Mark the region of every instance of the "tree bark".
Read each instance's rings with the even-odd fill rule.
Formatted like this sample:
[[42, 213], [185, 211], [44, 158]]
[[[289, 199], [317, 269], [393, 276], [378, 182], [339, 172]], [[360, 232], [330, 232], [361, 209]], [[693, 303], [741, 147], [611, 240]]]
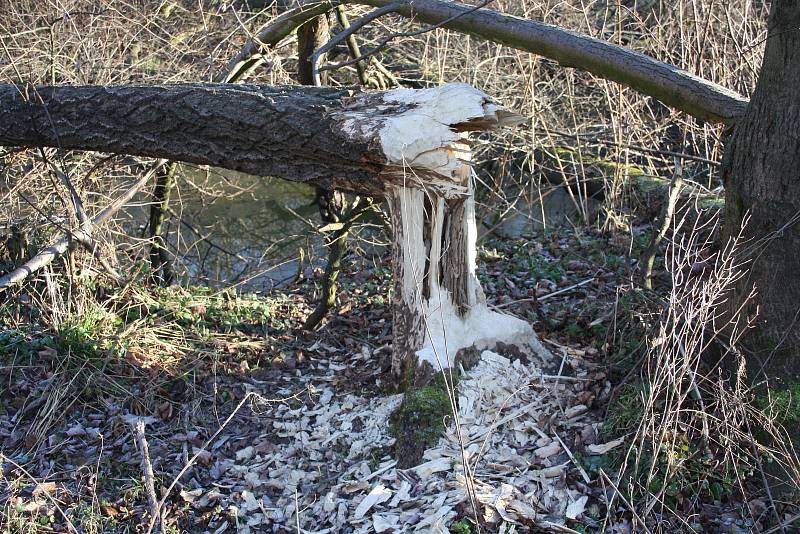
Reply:
[[[397, 13], [422, 23], [433, 24], [550, 58], [564, 66], [582, 69], [604, 78], [618, 82], [673, 107], [703, 120], [732, 124], [745, 112], [747, 99], [730, 90], [671, 65], [645, 55], [599, 39], [544, 23], [519, 18], [483, 8], [476, 10], [471, 6], [443, 0], [410, 0], [398, 6]], [[262, 28], [253, 40], [247, 44], [234, 62], [244, 66], [251, 55], [258, 57], [261, 41], [271, 47], [306, 21], [341, 4], [358, 4], [384, 8], [395, 0], [313, 0], [284, 14]]]
[[[330, 38], [330, 26], [327, 14], [318, 16], [301, 26], [298, 30], [298, 79], [301, 85], [314, 85], [313, 66], [310, 60], [316, 50], [323, 46]], [[321, 85], [327, 85], [327, 72], [321, 75]]]
[[[388, 184], [405, 183], [404, 167], [413, 169], [414, 180], [429, 187], [459, 188], [446, 163], [453, 130], [483, 130], [511, 115], [492, 104], [485, 95], [479, 97], [488, 111], [486, 117], [471, 117], [458, 123], [444, 123], [417, 115], [414, 94], [428, 94], [405, 90], [382, 93], [366, 93], [351, 89], [215, 84], [107, 87], [22, 87], [0, 84], [0, 146], [49, 147], [98, 151], [163, 158], [213, 166], [372, 195], [383, 194]], [[429, 131], [407, 127], [415, 122], [428, 125]], [[446, 87], [469, 88], [461, 83]]]
[[785, 387], [800, 382], [800, 252], [800, 90], [800, 3], [788, 0], [777, 0], [772, 3], [765, 54], [756, 89], [746, 113], [740, 120], [728, 144], [722, 172], [726, 191], [725, 234], [729, 237], [737, 235], [745, 219], [750, 215], [743, 234], [749, 240], [742, 258], [750, 261], [750, 274], [739, 285], [730, 303], [733, 310], [743, 303], [754, 284], [758, 293], [748, 312], [758, 312], [756, 327], [748, 333], [750, 380], [757, 382], [767, 376], [772, 386]]

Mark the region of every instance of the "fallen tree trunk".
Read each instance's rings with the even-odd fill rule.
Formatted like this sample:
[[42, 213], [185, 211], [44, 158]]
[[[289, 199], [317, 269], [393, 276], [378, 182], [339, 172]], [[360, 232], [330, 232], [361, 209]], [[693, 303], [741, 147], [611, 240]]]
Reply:
[[[448, 149], [457, 131], [482, 130], [501, 123], [511, 114], [492, 104], [489, 98], [463, 84], [450, 86], [477, 95], [486, 110], [486, 116], [468, 118], [460, 123], [442, 123], [417, 113], [415, 97], [426, 93], [407, 90], [371, 93], [348, 89], [217, 84], [105, 87], [23, 87], [0, 84], [0, 146], [49, 147], [98, 151], [163, 158], [202, 164], [367, 194], [382, 194], [389, 185], [417, 182], [432, 188], [451, 189], [457, 195], [464, 187], [453, 180], [457, 157]], [[403, 170], [413, 168], [412, 176]]]
[[548, 24], [504, 14], [491, 10], [443, 0], [408, 0], [404, 2], [393, 0], [309, 0], [299, 7], [286, 12], [262, 28], [231, 63], [232, 74], [237, 78], [244, 75], [249, 67], [259, 56], [262, 46], [272, 47], [306, 21], [341, 4], [359, 4], [382, 8], [395, 4], [394, 12], [419, 22], [437, 25], [553, 59], [564, 66], [582, 69], [603, 78], [615, 81], [703, 120], [732, 124], [744, 113], [748, 100], [735, 92], [674, 66], [648, 56], [590, 36]]
[[463, 348], [491, 349], [502, 343], [544, 354], [529, 323], [488, 310], [475, 274], [476, 234], [470, 151], [466, 134], [521, 122], [523, 118], [493, 103], [487, 95], [463, 83], [422, 90], [401, 89], [377, 93], [326, 88], [249, 86], [222, 84], [187, 85], [135, 87], [21, 87], [0, 84], [0, 145], [92, 150], [182, 160], [384, 197], [388, 199], [394, 232], [393, 269], [395, 275], [393, 368], [400, 384], [424, 383], [438, 370], [454, 366], [457, 353]]
[[[362, 113], [377, 112], [381, 97], [337, 89], [232, 85], [190, 84], [163, 86], [87, 87], [21, 87], [0, 84], [0, 145], [90, 150], [162, 158], [215, 166], [260, 175], [279, 176], [288, 180], [377, 192], [384, 190], [385, 182], [380, 176], [388, 164], [374, 132], [362, 132], [351, 126]], [[395, 106], [387, 112], [402, 112], [401, 106]]]

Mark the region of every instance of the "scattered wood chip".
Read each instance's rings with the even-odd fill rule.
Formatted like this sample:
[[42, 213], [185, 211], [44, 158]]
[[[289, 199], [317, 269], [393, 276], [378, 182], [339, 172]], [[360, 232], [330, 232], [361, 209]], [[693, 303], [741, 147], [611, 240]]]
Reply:
[[377, 504], [383, 503], [391, 498], [392, 492], [381, 484], [380, 484], [373, 488], [370, 492], [358, 506], [354, 514], [354, 519], [362, 519], [370, 509]]
[[606, 453], [624, 443], [624, 437], [616, 440], [611, 441], [604, 444], [589, 445], [585, 448], [589, 454], [596, 455], [602, 455]]

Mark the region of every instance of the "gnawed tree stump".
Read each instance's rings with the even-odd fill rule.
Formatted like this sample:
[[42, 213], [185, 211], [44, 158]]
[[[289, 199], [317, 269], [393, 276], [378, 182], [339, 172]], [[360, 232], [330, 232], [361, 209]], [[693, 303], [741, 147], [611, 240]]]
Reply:
[[358, 124], [359, 130], [376, 132], [388, 160], [399, 164], [388, 172], [403, 172], [389, 181], [385, 194], [391, 214], [393, 231], [393, 344], [392, 369], [401, 384], [419, 386], [427, 383], [437, 371], [452, 367], [459, 350], [468, 348], [491, 349], [499, 344], [512, 345], [527, 353], [546, 354], [528, 323], [511, 316], [489, 310], [476, 275], [476, 227], [470, 147], [466, 138], [467, 132], [519, 124], [523, 118], [497, 105], [485, 94], [465, 84], [452, 84], [426, 90], [396, 90], [381, 94], [385, 102], [407, 103], [410, 109], [399, 114], [364, 117]]
[[402, 89], [373, 93], [350, 89], [216, 84], [106, 87], [40, 87], [0, 85], [0, 145], [90, 150], [182, 160], [376, 196], [384, 195], [389, 204], [394, 231], [393, 370], [400, 384], [415, 385], [428, 381], [435, 371], [453, 366], [457, 351], [467, 348], [488, 349], [500, 344], [513, 345], [524, 351], [545, 354], [530, 325], [520, 319], [488, 310], [476, 274], [476, 233], [472, 173], [467, 133], [520, 123], [523, 118], [493, 103], [487, 95], [463, 83], [421, 90]]

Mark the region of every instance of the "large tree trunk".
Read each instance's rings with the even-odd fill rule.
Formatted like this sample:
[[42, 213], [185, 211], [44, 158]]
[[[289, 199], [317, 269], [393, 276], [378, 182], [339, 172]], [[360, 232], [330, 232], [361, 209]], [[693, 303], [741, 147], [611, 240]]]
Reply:
[[[797, 392], [800, 385], [800, 90], [800, 4], [795, 0], [775, 0], [772, 4], [764, 59], [757, 86], [746, 113], [738, 123], [728, 146], [723, 169], [726, 190], [725, 237], [732, 238], [742, 229], [746, 239], [740, 260], [749, 262], [749, 275], [738, 282], [729, 303], [732, 314], [744, 305], [744, 312], [755, 317], [755, 325], [746, 334], [743, 344], [749, 381], [758, 387], [756, 394], [763, 398], [782, 399], [777, 422], [784, 423], [789, 440], [785, 441], [782, 435], [771, 434], [765, 439], [777, 439], [781, 443], [772, 443], [780, 450], [800, 450], [800, 428], [793, 423], [798, 405]], [[798, 483], [796, 472], [779, 461], [763, 464], [774, 495], [796, 494]], [[754, 300], [747, 299], [754, 285], [757, 293]]]
[[772, 5], [764, 59], [757, 86], [746, 113], [738, 123], [728, 146], [723, 172], [726, 190], [726, 236], [736, 236], [749, 213], [744, 235], [751, 240], [746, 245], [747, 259], [751, 260], [749, 276], [739, 284], [735, 298], [731, 300], [734, 310], [742, 303], [755, 283], [758, 294], [749, 311], [758, 311], [756, 327], [750, 331], [748, 338], [750, 378], [755, 381], [763, 380], [763, 371], [773, 385], [786, 386], [800, 382], [800, 224], [800, 85], [800, 3], [792, 0], [775, 0]]

